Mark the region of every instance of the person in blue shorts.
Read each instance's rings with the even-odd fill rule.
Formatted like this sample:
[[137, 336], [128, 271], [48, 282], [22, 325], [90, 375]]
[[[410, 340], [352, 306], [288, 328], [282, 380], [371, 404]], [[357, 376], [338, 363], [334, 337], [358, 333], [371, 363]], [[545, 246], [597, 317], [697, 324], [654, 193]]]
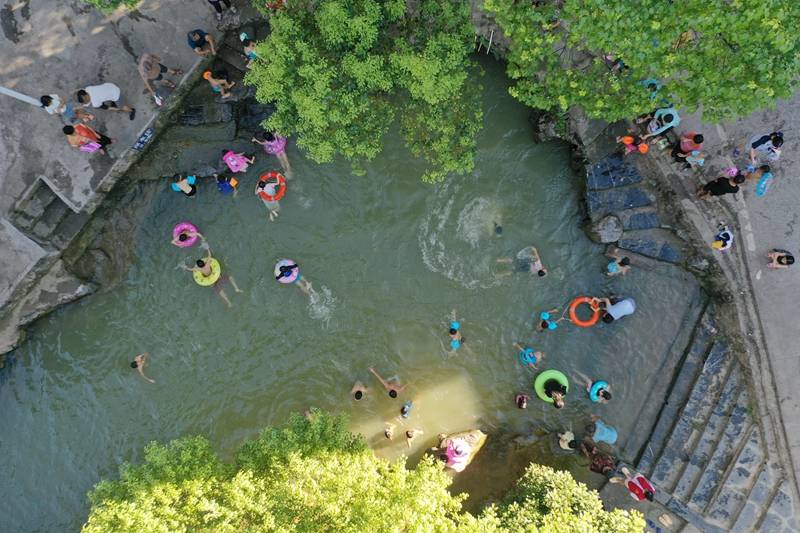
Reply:
[[238, 191], [238, 180], [233, 177], [215, 174], [214, 176], [216, 180], [218, 190], [221, 194], [225, 195], [229, 195], [236, 196]]
[[536, 369], [536, 363], [544, 358], [544, 352], [539, 351], [535, 351], [531, 348], [526, 346], [524, 347], [518, 343], [514, 343], [514, 347], [518, 350], [518, 356], [520, 363], [524, 366]]

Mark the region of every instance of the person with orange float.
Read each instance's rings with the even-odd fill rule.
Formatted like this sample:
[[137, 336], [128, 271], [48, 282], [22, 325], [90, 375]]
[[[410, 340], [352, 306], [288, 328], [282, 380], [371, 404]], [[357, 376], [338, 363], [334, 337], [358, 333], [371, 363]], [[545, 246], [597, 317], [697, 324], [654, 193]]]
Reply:
[[268, 211], [268, 216], [270, 221], [274, 221], [279, 216], [280, 208], [279, 200], [283, 198], [286, 191], [286, 181], [283, 175], [275, 171], [271, 171], [261, 176], [255, 188], [255, 195], [259, 197], [263, 202]]
[[213, 73], [209, 69], [203, 73], [203, 78], [208, 81], [211, 86], [213, 92], [220, 94], [223, 99], [228, 99], [231, 95], [229, 90], [237, 83], [233, 82], [229, 82], [227, 79], [227, 74], [223, 71], [218, 71]]
[[[602, 314], [598, 298], [592, 298], [585, 296], [581, 296], [573, 299], [568, 308], [569, 320], [578, 327], [587, 328], [595, 325], [599, 321]], [[584, 304], [589, 306], [592, 312], [592, 314], [590, 318], [586, 320], [579, 318], [577, 314], [577, 308]]]
[[649, 151], [649, 147], [639, 135], [625, 135], [627, 136], [617, 137], [616, 141], [624, 146], [624, 155], [627, 155], [633, 152], [637, 152], [643, 154], [647, 154]]
[[633, 314], [636, 309], [635, 301], [629, 297], [626, 298], [613, 297], [609, 298], [592, 298], [593, 310], [596, 306], [601, 312], [603, 322], [607, 323], [611, 323], [623, 317]]

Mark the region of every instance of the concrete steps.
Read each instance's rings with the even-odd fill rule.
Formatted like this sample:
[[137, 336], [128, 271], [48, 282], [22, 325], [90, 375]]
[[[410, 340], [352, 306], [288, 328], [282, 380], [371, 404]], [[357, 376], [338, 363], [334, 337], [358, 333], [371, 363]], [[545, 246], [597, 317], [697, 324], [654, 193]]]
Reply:
[[[657, 370], [657, 376], [673, 376], [680, 370], [685, 358], [687, 347], [695, 336], [695, 332], [706, 313], [708, 306], [704, 301], [699, 301], [697, 305], [692, 305], [684, 317], [680, 328], [670, 348], [667, 356]], [[644, 431], [634, 431], [622, 436], [625, 440], [620, 442], [621, 456], [627, 461], [634, 464], [641, 451], [645, 447], [650, 435]], [[635, 419], [653, 424], [657, 420], [664, 404], [656, 402], [643, 402]], [[655, 379], [652, 385], [651, 392], [651, 397], [668, 399], [668, 395], [673, 383], [667, 379]]]
[[[748, 395], [742, 394], [739, 367], [735, 365], [717, 401], [712, 410], [704, 429], [700, 432], [694, 429], [684, 448], [694, 448], [672, 492], [672, 496], [688, 503], [693, 498], [699, 501], [703, 499], [709, 501], [714, 492], [704, 491], [695, 493], [703, 474], [711, 466], [711, 458], [719, 452], [721, 458], [727, 457], [722, 470], [711, 468], [708, 478], [712, 480], [714, 473], [721, 477], [734, 451], [735, 437], [742, 434], [740, 421], [744, 420], [746, 405], [737, 405], [740, 396], [746, 399]], [[732, 428], [730, 438], [726, 438], [726, 428]]]
[[[692, 498], [688, 506], [696, 511], [706, 513], [710, 519], [719, 521], [727, 517], [737, 517], [749, 495], [765, 463], [765, 452], [758, 427], [754, 425], [748, 431], [743, 432], [745, 441], [744, 446], [739, 452], [736, 459], [729, 470], [727, 477], [721, 484], [719, 478], [714, 479], [707, 477], [702, 478], [698, 486], [698, 492], [709, 491], [715, 491], [716, 495], [709, 503], [704, 505], [702, 500]], [[706, 471], [712, 471], [712, 465]]]
[[652, 207], [647, 206], [645, 207], [631, 208], [614, 214], [619, 217], [623, 225], [623, 229], [627, 231], [632, 230], [641, 230], [657, 228], [661, 226], [660, 218], [656, 209]]
[[621, 187], [638, 183], [643, 179], [637, 168], [624, 160], [621, 154], [616, 153], [610, 155], [597, 163], [587, 166], [586, 181], [586, 186], [587, 190], [601, 190]]
[[9, 216], [11, 222], [35, 242], [49, 250], [59, 250], [67, 246], [81, 230], [90, 217], [87, 213], [76, 213], [55, 193], [45, 181], [39, 179], [34, 181], [22, 197], [16, 202]]
[[683, 362], [671, 386], [667, 399], [662, 407], [656, 423], [645, 448], [638, 461], [637, 469], [646, 474], [650, 474], [655, 466], [656, 461], [660, 455], [676, 421], [681, 407], [686, 403], [696, 378], [702, 369], [703, 362], [716, 332], [716, 328], [711, 309], [707, 309], [695, 330], [691, 342], [686, 350]]
[[728, 517], [717, 515], [713, 515], [709, 517], [712, 521], [719, 523], [728, 520], [732, 522], [729, 531], [739, 533], [755, 531], [760, 520], [767, 512], [768, 508], [779, 488], [782, 480], [782, 473], [776, 465], [769, 463], [764, 465], [749, 494], [737, 517]]
[[798, 523], [798, 515], [791, 494], [790, 480], [784, 480], [775, 494], [767, 511], [757, 529], [761, 531], [780, 533], [795, 533], [800, 530]]
[[[704, 363], [700, 374], [694, 384], [688, 399], [653, 470], [650, 479], [661, 488], [672, 493], [679, 478], [693, 454], [698, 435], [709, 428], [711, 411], [714, 406], [722, 404], [722, 408], [727, 410], [726, 404], [737, 389], [726, 387], [727, 378], [732, 366], [733, 358], [727, 346], [720, 342], [715, 342]], [[721, 398], [723, 388], [728, 392], [728, 398]], [[710, 438], [714, 439], [714, 428], [710, 428]]]
[[655, 196], [650, 192], [642, 188], [633, 186], [620, 189], [596, 190], [588, 190], [585, 196], [587, 210], [591, 219], [596, 220], [608, 214], [611, 214], [628, 209], [649, 206], [655, 202]]
[[672, 263], [676, 263], [680, 262], [683, 256], [684, 243], [670, 231], [664, 229], [655, 228], [635, 231], [625, 231], [622, 238], [618, 241], [617, 246], [620, 248], [656, 259]]

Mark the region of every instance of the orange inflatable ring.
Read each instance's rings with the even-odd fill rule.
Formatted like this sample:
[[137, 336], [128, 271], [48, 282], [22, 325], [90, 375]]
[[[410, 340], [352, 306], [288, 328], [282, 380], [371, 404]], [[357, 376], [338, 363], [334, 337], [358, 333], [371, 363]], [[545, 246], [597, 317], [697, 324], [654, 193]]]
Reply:
[[263, 191], [263, 190], [259, 192], [259, 196], [266, 201], [278, 201], [284, 197], [287, 187], [285, 177], [277, 171], [271, 171], [260, 176], [259, 181], [267, 182], [272, 179], [276, 180], [278, 184], [278, 187], [275, 195], [270, 195]]
[[[582, 296], [574, 299], [569, 306], [569, 317], [572, 323], [580, 327], [587, 328], [595, 325], [599, 321], [601, 314], [599, 307], [592, 306], [592, 299], [586, 296]], [[587, 304], [592, 308], [593, 314], [589, 320], [583, 320], [579, 319], [576, 313], [577, 306]]]

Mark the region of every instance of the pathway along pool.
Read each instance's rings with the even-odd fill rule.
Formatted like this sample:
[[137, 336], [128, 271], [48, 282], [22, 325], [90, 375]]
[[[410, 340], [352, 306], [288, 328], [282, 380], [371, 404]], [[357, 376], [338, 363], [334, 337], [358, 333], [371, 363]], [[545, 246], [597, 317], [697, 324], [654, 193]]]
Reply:
[[[528, 111], [508, 97], [501, 66], [486, 64], [484, 118], [475, 172], [435, 186], [420, 183], [421, 166], [410, 158], [395, 136], [364, 176], [353, 176], [346, 162], [320, 166], [307, 161], [291, 146], [289, 152], [295, 171], [277, 223], [268, 223], [263, 205], [252, 194], [256, 176], [275, 162], [263, 156], [244, 179], [238, 198], [220, 197], [212, 183], [203, 183], [194, 200], [169, 191], [164, 182], [135, 238], [136, 261], [122, 287], [90, 297], [38, 321], [0, 382], [0, 516], [4, 531], [65, 531], [79, 528], [87, 513], [86, 492], [103, 476], [114, 475], [121, 460], [139, 460], [145, 443], [201, 432], [226, 454], [265, 425], [282, 423], [289, 413], [313, 406], [351, 414], [353, 429], [364, 433], [383, 457], [416, 456], [441, 433], [479, 427], [491, 435], [528, 431], [531, 424], [582, 427], [590, 411], [629, 432], [644, 394], [636, 385], [653, 374], [653, 363], [669, 347], [685, 308], [697, 298], [698, 288], [691, 278], [634, 271], [623, 279], [606, 279], [601, 247], [590, 244], [579, 227], [579, 177], [568, 168], [568, 147], [558, 144], [534, 145], [527, 120]], [[562, 412], [533, 399], [525, 412], [514, 407], [516, 391], [532, 392], [533, 371], [521, 368], [511, 344], [517, 340], [547, 352], [543, 367], [580, 372], [612, 382], [615, 395], [613, 404], [592, 408], [576, 382]], [[533, 312], [562, 306], [575, 295], [614, 292], [632, 295], [638, 303], [638, 313], [617, 324], [582, 330], [564, 323], [556, 332], [534, 333]], [[226, 272], [234, 276], [245, 293], [228, 292], [235, 306], [229, 311], [211, 289], [200, 288], [175, 264], [195, 259], [199, 249], [179, 249], [169, 244], [171, 226], [183, 219], [193, 220], [206, 235]], [[551, 272], [545, 279], [519, 274], [499, 278], [495, 259], [514, 254], [535, 242]], [[415, 400], [408, 425], [425, 431], [411, 451], [399, 437], [389, 444], [382, 438], [383, 422], [395, 418], [404, 399]], [[296, 260], [319, 294], [310, 302], [297, 288], [276, 284], [271, 268], [281, 256]], [[412, 386], [396, 400], [390, 400], [367, 371], [372, 365], [384, 376], [397, 375]], [[466, 338], [464, 348], [452, 355], [446, 348], [447, 315], [456, 309]], [[146, 372], [156, 383], [146, 383], [128, 366], [134, 354], [145, 351], [152, 353]], [[348, 392], [356, 379], [371, 387], [366, 399], [356, 404]], [[499, 482], [496, 467], [474, 486], [490, 496], [485, 484]], [[544, 445], [533, 456], [542, 463], [554, 462]], [[226, 145], [206, 143], [209, 159]], [[503, 224], [502, 237], [494, 235], [493, 223]], [[156, 166], [142, 172], [160, 173]]]

